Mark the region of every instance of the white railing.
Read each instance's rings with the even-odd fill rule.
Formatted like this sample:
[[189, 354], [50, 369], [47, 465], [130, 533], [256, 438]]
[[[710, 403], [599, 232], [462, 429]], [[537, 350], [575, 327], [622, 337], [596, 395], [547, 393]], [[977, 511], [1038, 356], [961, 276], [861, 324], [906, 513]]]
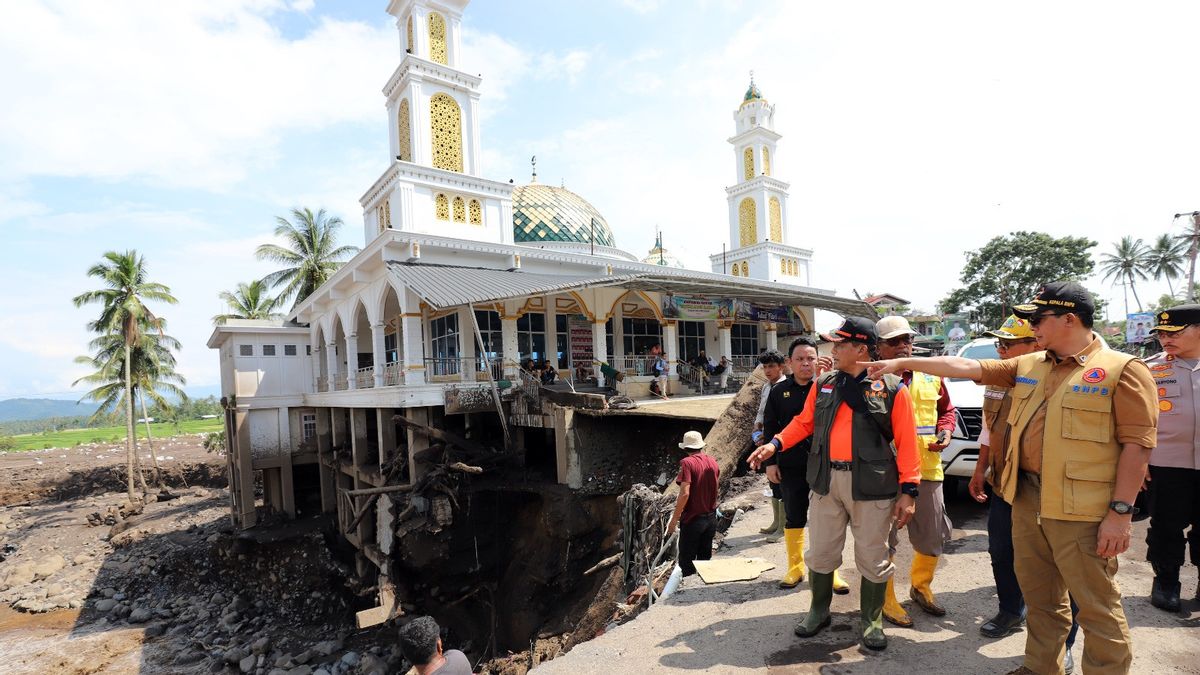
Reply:
[[653, 365], [656, 357], [648, 355], [641, 355], [639, 356], [620, 356], [610, 357], [609, 361], [609, 365], [615, 369], [631, 376], [653, 376]]
[[398, 360], [393, 362], [388, 362], [384, 367], [384, 386], [397, 386], [403, 383], [403, 363]]
[[499, 380], [503, 378], [503, 366], [500, 358], [487, 359], [480, 357], [424, 358], [427, 378], [457, 378], [467, 381], [480, 381], [487, 380], [487, 370], [490, 366], [493, 379]]
[[374, 382], [375, 366], [368, 366], [370, 367], [361, 368], [356, 371], [355, 380], [356, 388], [361, 389], [370, 388], [374, 388]]
[[758, 365], [758, 356], [734, 356], [730, 358], [735, 370], [744, 372], [749, 371], [753, 371]]
[[329, 389], [329, 382], [327, 376], [319, 376], [317, 379], [317, 392], [327, 392]]
[[338, 374], [334, 380], [335, 390], [338, 391], [348, 390], [348, 380], [346, 375]]

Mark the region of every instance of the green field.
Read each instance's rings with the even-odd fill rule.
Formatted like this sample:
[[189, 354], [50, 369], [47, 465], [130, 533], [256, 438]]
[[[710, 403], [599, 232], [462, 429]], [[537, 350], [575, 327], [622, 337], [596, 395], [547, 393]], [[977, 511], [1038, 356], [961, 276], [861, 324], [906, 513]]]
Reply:
[[[72, 447], [80, 443], [101, 442], [123, 442], [126, 431], [125, 426], [114, 426], [83, 429], [73, 429], [61, 431], [12, 436], [15, 446], [12, 451], [24, 451], [49, 447], [59, 448]], [[212, 419], [191, 420], [180, 422], [178, 427], [172, 423], [151, 423], [151, 428], [154, 439], [165, 438], [181, 434], [211, 433], [222, 430], [223, 422], [220, 418]], [[137, 429], [139, 439], [144, 439], [146, 435], [145, 424], [138, 424]]]

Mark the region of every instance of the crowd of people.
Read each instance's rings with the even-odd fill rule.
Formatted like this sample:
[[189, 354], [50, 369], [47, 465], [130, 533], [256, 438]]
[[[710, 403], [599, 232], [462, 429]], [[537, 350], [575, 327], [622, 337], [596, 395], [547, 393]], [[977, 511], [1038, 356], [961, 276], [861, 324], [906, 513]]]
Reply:
[[[980, 456], [968, 490], [977, 501], [988, 502], [988, 548], [999, 607], [979, 631], [994, 639], [1027, 628], [1024, 661], [1011, 675], [1073, 672], [1070, 647], [1081, 629], [1083, 637], [1082, 665], [1084, 673], [1126, 673], [1132, 662], [1132, 645], [1116, 579], [1119, 555], [1128, 549], [1138, 502], [1149, 504], [1148, 556], [1155, 573], [1151, 604], [1171, 613], [1180, 610], [1180, 572], [1189, 548], [1192, 563], [1200, 565], [1200, 440], [1195, 395], [1200, 386], [1200, 305], [1184, 305], [1159, 312], [1152, 331], [1164, 350], [1145, 361], [1109, 348], [1093, 330], [1094, 302], [1079, 283], [1048, 283], [993, 332], [1000, 358], [980, 361], [955, 357], [912, 358], [913, 331], [903, 317], [850, 318], [824, 339], [832, 343], [832, 357], [818, 357], [814, 342], [794, 340], [786, 356], [769, 351], [760, 358], [766, 378], [749, 464], [764, 468], [771, 486], [774, 521], [763, 534], [782, 533], [788, 562], [779, 586], [790, 588], [809, 579], [812, 604], [794, 630], [799, 637], [814, 636], [830, 625], [831, 594], [849, 590], [838, 575], [848, 527], [853, 536], [854, 562], [860, 575], [860, 642], [869, 649], [886, 649], [884, 621], [905, 627], [915, 622], [894, 595], [895, 556], [903, 529], [913, 550], [909, 595], [915, 607], [934, 617], [947, 614], [934, 593], [934, 578], [952, 529], [945, 512], [941, 453], [955, 427], [955, 412], [941, 378], [971, 379], [985, 386]], [[680, 566], [685, 575], [710, 554], [716, 502], [707, 486], [717, 484], [717, 464], [703, 459], [704, 440], [697, 434], [680, 445], [688, 451], [676, 480], [681, 488], [668, 531], [680, 530]]]

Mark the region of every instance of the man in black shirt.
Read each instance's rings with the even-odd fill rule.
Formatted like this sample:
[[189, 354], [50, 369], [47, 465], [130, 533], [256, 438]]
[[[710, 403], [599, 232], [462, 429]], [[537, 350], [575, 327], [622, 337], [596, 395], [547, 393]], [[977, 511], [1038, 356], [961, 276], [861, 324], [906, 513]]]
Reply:
[[[788, 556], [788, 569], [779, 585], [783, 588], [793, 588], [805, 579], [805, 567], [803, 553], [810, 489], [806, 476], [809, 438], [790, 451], [776, 453], [764, 463], [769, 481], [780, 485], [786, 518], [784, 530]], [[816, 373], [817, 350], [814, 342], [806, 338], [798, 338], [789, 345], [788, 360], [793, 376], [772, 386], [766, 402], [763, 417], [764, 439], [774, 438], [804, 408]], [[834, 570], [834, 591], [839, 594], [849, 593], [849, 587]]]

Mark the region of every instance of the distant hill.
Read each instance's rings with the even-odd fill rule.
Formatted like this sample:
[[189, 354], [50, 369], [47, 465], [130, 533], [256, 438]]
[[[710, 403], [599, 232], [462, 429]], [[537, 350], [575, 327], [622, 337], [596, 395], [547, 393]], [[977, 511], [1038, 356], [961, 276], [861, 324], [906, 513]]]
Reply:
[[55, 417], [85, 416], [93, 414], [97, 407], [92, 404], [80, 404], [73, 400], [41, 399], [17, 398], [0, 401], [0, 422], [4, 422], [20, 420], [34, 420]]

